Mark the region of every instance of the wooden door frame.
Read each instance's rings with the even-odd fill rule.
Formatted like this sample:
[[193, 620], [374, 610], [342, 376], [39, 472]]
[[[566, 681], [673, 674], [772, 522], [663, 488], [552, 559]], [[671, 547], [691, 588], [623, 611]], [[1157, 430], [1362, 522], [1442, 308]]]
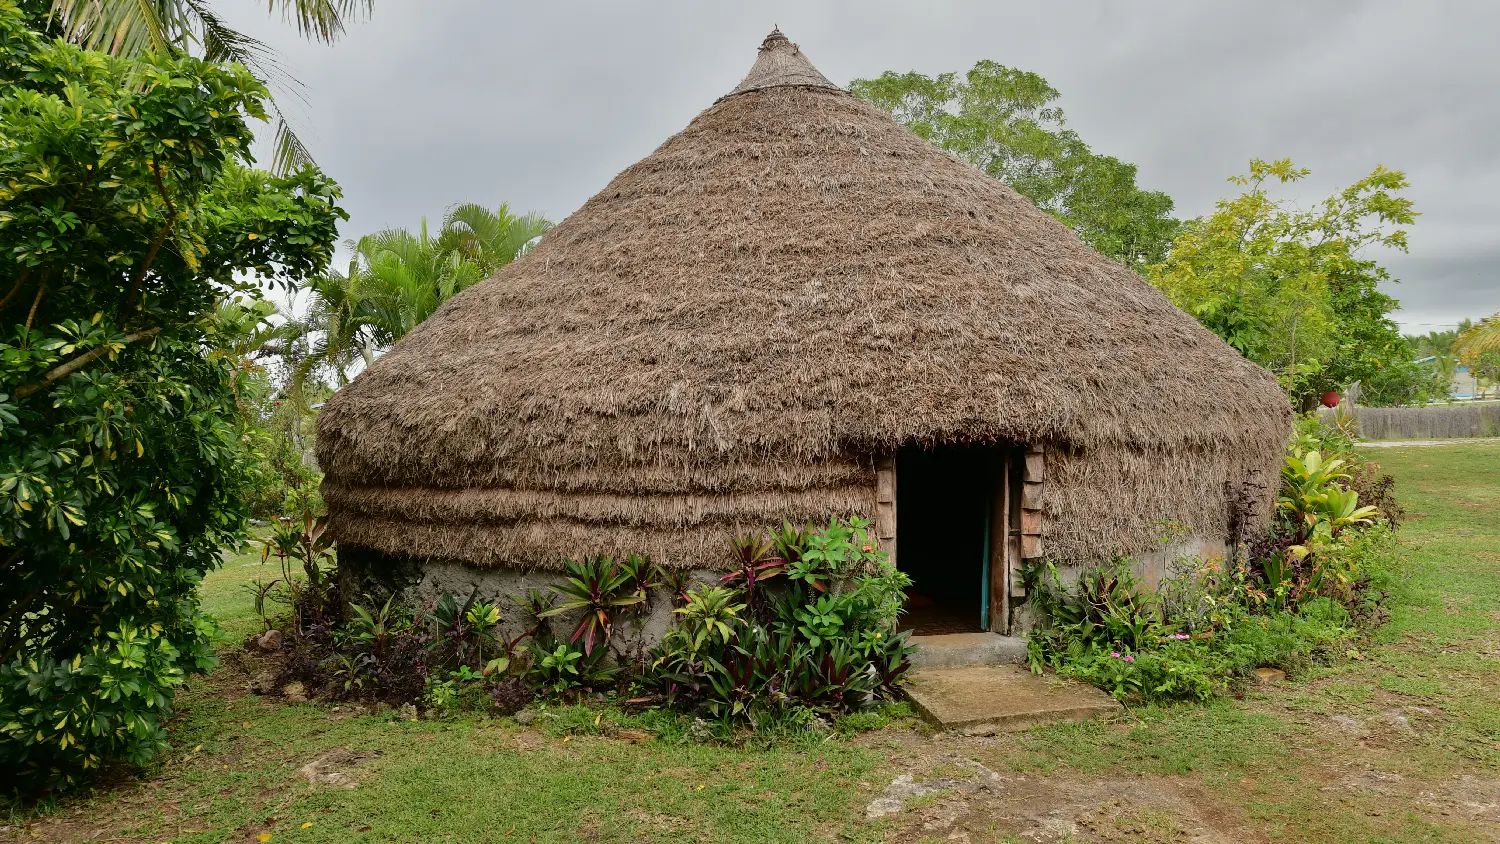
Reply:
[[[1009, 633], [1013, 598], [1024, 598], [1025, 592], [1020, 573], [1022, 546], [1021, 498], [1024, 485], [1023, 473], [1027, 452], [1026, 446], [992, 445], [988, 464], [993, 484], [990, 492], [989, 579], [988, 631], [1004, 635]], [[898, 452], [891, 452], [875, 459], [876, 483], [875, 530], [881, 547], [894, 565], [897, 561], [897, 518]]]

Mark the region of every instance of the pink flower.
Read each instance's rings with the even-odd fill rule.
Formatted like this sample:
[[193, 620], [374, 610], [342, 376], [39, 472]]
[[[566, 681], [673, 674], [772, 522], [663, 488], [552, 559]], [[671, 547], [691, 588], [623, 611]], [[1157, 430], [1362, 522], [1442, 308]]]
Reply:
[[1174, 639], [1182, 640], [1190, 638], [1189, 634], [1181, 633], [1172, 634]]
[[1124, 661], [1128, 662], [1132, 662], [1134, 661], [1134, 657], [1129, 655], [1123, 657]]
[[1118, 652], [1111, 652], [1111, 657], [1116, 658], [1120, 658], [1122, 655]]

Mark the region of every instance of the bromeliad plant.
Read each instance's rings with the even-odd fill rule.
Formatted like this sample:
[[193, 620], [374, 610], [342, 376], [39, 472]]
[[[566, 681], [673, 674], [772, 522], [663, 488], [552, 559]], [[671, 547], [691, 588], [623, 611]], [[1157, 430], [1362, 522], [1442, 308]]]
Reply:
[[566, 563], [566, 582], [553, 588], [561, 600], [557, 605], [540, 613], [541, 617], [551, 617], [565, 613], [581, 611], [582, 615], [568, 641], [573, 644], [582, 640], [584, 653], [591, 656], [596, 646], [608, 642], [613, 630], [613, 614], [623, 608], [641, 604], [647, 600], [646, 588], [641, 579], [641, 567], [622, 566], [613, 558], [600, 556], [580, 562], [571, 560]]
[[757, 606], [757, 587], [767, 581], [786, 573], [788, 564], [785, 559], [773, 555], [773, 543], [765, 536], [748, 535], [731, 539], [731, 550], [736, 569], [720, 579], [722, 583], [736, 587], [743, 591], [746, 604], [751, 607]]

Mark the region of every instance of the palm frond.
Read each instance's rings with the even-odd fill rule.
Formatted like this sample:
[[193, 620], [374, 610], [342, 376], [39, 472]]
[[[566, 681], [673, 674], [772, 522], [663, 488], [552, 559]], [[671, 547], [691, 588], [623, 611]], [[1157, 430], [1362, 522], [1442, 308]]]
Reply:
[[1500, 352], [1500, 313], [1481, 320], [1466, 330], [1454, 341], [1453, 348], [1454, 353], [1467, 363], [1473, 363], [1482, 355], [1492, 352]]
[[295, 23], [301, 35], [327, 43], [334, 41], [345, 32], [346, 22], [367, 15], [372, 11], [374, 0], [268, 0], [271, 10], [280, 10], [284, 19]]
[[66, 40], [92, 50], [104, 51], [116, 55], [134, 55], [153, 50], [162, 52], [187, 46], [190, 29], [182, 6], [169, 0], [53, 0], [51, 13], [57, 20]]
[[263, 80], [278, 70], [276, 53], [269, 46], [258, 40], [228, 26], [201, 0], [183, 0], [183, 5], [196, 23], [196, 39], [202, 47], [204, 60], [217, 63], [239, 62]]
[[276, 124], [270, 170], [277, 175], [285, 175], [306, 165], [315, 165], [315, 161], [282, 112], [273, 105]]

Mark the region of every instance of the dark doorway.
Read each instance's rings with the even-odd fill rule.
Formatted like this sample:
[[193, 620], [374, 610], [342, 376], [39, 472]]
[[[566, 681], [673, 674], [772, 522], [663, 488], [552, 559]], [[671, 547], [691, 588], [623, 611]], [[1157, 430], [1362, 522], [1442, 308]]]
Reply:
[[899, 450], [896, 469], [897, 566], [913, 579], [902, 626], [921, 636], [982, 631], [982, 608], [988, 599], [986, 594], [989, 523], [993, 505], [991, 495], [995, 485], [993, 453], [989, 446], [951, 445], [927, 449], [908, 447]]

